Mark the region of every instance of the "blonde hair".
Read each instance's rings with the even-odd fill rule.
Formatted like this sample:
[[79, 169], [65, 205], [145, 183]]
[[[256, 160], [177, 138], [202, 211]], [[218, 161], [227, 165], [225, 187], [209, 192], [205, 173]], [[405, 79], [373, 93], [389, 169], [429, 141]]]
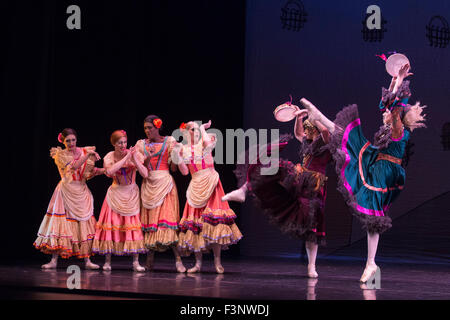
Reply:
[[409, 110], [408, 110], [402, 120], [403, 124], [410, 129], [411, 132], [417, 128], [426, 127], [426, 125], [422, 122], [426, 120], [425, 119], [426, 114], [422, 114], [423, 110], [426, 106], [422, 106], [421, 107], [420, 102], [416, 102], [416, 104], [412, 106], [410, 106]]
[[[422, 114], [423, 110], [427, 106], [421, 106], [419, 101], [414, 105], [407, 105], [405, 114], [401, 120], [404, 126], [408, 128], [411, 132], [417, 128], [426, 127], [426, 125], [422, 122], [425, 121], [425, 114]], [[388, 109], [383, 114], [383, 124], [390, 126], [392, 122], [392, 114]]]

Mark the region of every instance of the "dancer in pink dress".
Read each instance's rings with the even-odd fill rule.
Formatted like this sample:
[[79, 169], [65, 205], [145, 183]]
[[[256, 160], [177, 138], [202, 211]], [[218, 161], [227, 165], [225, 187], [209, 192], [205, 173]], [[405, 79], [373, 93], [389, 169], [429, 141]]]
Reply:
[[97, 175], [103, 174], [105, 170], [94, 166], [96, 160], [101, 159], [95, 151], [95, 147], [77, 147], [77, 135], [74, 129], [66, 128], [58, 135], [58, 141], [66, 146], [64, 150], [59, 147], [50, 149], [50, 154], [58, 168], [61, 179], [56, 188], [51, 199], [45, 216], [40, 226], [37, 239], [34, 243], [35, 248], [47, 254], [52, 254], [52, 258], [49, 263], [42, 265], [43, 270], [56, 268], [58, 257], [67, 258], [71, 257], [84, 258], [86, 269], [99, 269], [98, 265], [92, 263], [89, 258], [92, 254], [92, 242], [95, 232], [96, 219], [93, 215], [93, 197], [86, 183], [87, 180]]
[[141, 213], [140, 217], [144, 234], [144, 244], [149, 251], [147, 255], [147, 262], [146, 266], [147, 270], [153, 270], [154, 255], [155, 251], [163, 252], [171, 248], [175, 257], [177, 271], [182, 273], [186, 271], [177, 248], [179, 231], [178, 224], [180, 219], [178, 193], [175, 182], [169, 171], [169, 166], [174, 172], [177, 168], [177, 165], [173, 163], [170, 156], [177, 141], [171, 136], [161, 136], [160, 131], [162, 127], [162, 120], [158, 117], [154, 115], [148, 115], [144, 121], [144, 128], [147, 138], [138, 141], [135, 146], [136, 150], [144, 159], [144, 164], [148, 171], [148, 177], [143, 180], [141, 188]]
[[126, 149], [127, 145], [127, 135], [125, 131], [121, 130], [116, 130], [111, 136], [111, 142], [115, 149], [107, 154], [104, 158], [104, 166], [107, 176], [113, 179], [113, 183], [109, 188], [102, 206], [98, 223], [97, 222], [93, 248], [94, 252], [106, 256], [103, 270], [111, 271], [111, 255], [133, 255], [133, 270], [139, 272], [145, 271], [144, 267], [140, 266], [139, 261], [139, 253], [146, 253], [139, 215], [140, 211], [140, 204], [139, 189], [135, 182], [136, 170], [145, 178], [147, 178], [147, 169], [143, 166], [141, 158], [134, 148]]
[[217, 273], [223, 273], [224, 269], [221, 264], [221, 250], [226, 249], [229, 245], [237, 243], [243, 236], [234, 221], [237, 217], [226, 201], [220, 199], [225, 195], [217, 172], [214, 168], [213, 158], [211, 152], [215, 145], [215, 140], [214, 136], [207, 134], [205, 130], [210, 127], [211, 121], [200, 126], [194, 122], [189, 122], [181, 127], [186, 145], [177, 144], [173, 156], [178, 155], [177, 163], [181, 173], [185, 175], [190, 173], [192, 177], [186, 194], [187, 200], [180, 223], [179, 246], [181, 252], [187, 256], [194, 251], [196, 259], [195, 266], [187, 271], [191, 273], [200, 272], [202, 263], [202, 251], [214, 250], [214, 263]]

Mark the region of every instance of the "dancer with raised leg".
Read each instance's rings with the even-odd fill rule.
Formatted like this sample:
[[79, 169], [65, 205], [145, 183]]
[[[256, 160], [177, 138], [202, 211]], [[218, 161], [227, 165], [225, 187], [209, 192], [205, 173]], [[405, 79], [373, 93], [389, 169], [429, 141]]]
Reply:
[[42, 265], [42, 269], [53, 269], [57, 267], [58, 255], [65, 259], [70, 257], [85, 258], [85, 269], [99, 269], [98, 265], [92, 263], [89, 258], [92, 254], [92, 241], [94, 237], [96, 220], [93, 214], [94, 208], [93, 197], [85, 181], [105, 172], [104, 168], [95, 168], [95, 162], [101, 158], [95, 151], [95, 147], [77, 147], [77, 133], [72, 128], [66, 128], [58, 135], [58, 141], [66, 146], [64, 150], [59, 147], [50, 149], [50, 154], [57, 166], [61, 179], [54, 192], [44, 218], [39, 229], [38, 236], [34, 244], [35, 248], [47, 254], [51, 254], [52, 258], [49, 263]]
[[146, 271], [139, 263], [139, 253], [146, 253], [142, 228], [139, 216], [140, 212], [140, 204], [139, 189], [135, 182], [137, 170], [145, 179], [148, 174], [147, 169], [142, 165], [143, 160], [136, 151], [135, 148], [127, 149], [127, 133], [123, 130], [117, 130], [112, 133], [110, 140], [115, 150], [108, 153], [104, 158], [104, 166], [107, 176], [113, 179], [113, 183], [108, 189], [100, 214], [96, 229], [93, 247], [94, 252], [105, 256], [105, 263], [102, 270], [109, 271], [112, 269], [111, 264], [111, 255], [133, 255], [133, 270], [139, 272]]
[[[230, 192], [222, 200], [243, 202], [248, 190], [254, 196], [256, 203], [269, 217], [270, 221], [279, 227], [281, 231], [294, 237], [304, 240], [308, 258], [308, 277], [317, 279], [316, 260], [319, 243], [325, 243], [325, 224], [324, 215], [326, 195], [326, 167], [332, 157], [326, 148], [329, 139], [329, 133], [327, 129], [320, 121], [310, 119], [302, 121], [307, 116], [307, 112], [290, 103], [286, 103], [277, 107], [275, 115], [279, 121], [289, 121], [295, 118], [294, 136], [302, 143], [301, 154], [303, 159], [302, 163], [295, 165], [289, 161], [279, 159], [279, 171], [274, 175], [264, 175], [261, 170], [264, 166], [258, 158], [256, 162], [248, 159], [246, 164], [237, 166], [236, 174], [242, 185], [240, 189]], [[275, 148], [283, 149], [287, 142], [288, 137], [282, 136], [279, 143], [273, 143], [262, 148], [268, 148], [269, 156]], [[288, 118], [280, 117], [280, 113], [289, 112], [293, 115]]]
[[202, 263], [202, 253], [212, 249], [214, 254], [214, 264], [217, 273], [223, 273], [224, 269], [221, 263], [221, 250], [226, 249], [229, 245], [237, 243], [243, 236], [234, 221], [237, 217], [226, 201], [220, 201], [224, 194], [219, 175], [215, 169], [212, 155], [212, 151], [215, 145], [215, 137], [205, 131], [212, 125], [210, 121], [200, 126], [194, 122], [182, 123], [181, 129], [186, 145], [178, 144], [172, 155], [178, 156], [176, 161], [182, 174], [186, 175], [190, 173], [192, 178], [186, 193], [187, 200], [180, 223], [179, 246], [184, 255], [189, 255], [194, 252], [196, 260], [195, 267], [188, 269], [189, 273], [201, 272]]
[[146, 267], [148, 271], [153, 269], [154, 255], [155, 251], [162, 252], [172, 248], [175, 258], [175, 264], [178, 272], [185, 272], [186, 268], [184, 267], [177, 247], [179, 229], [178, 224], [180, 219], [178, 193], [175, 182], [169, 171], [169, 167], [173, 172], [177, 169], [177, 165], [172, 162], [171, 154], [176, 141], [173, 137], [160, 135], [163, 123], [161, 119], [154, 115], [148, 115], [144, 121], [144, 128], [147, 138], [138, 141], [135, 147], [144, 159], [144, 165], [148, 171], [148, 176], [143, 180], [141, 188], [141, 200], [142, 204], [140, 217], [144, 234], [144, 244], [148, 250]]
[[[375, 262], [375, 258], [380, 235], [391, 227], [391, 219], [388, 215], [389, 208], [404, 187], [405, 181], [404, 159], [406, 146], [411, 133], [416, 128], [425, 127], [424, 122], [423, 107], [418, 102], [412, 106], [407, 103], [410, 96], [409, 81], [404, 81], [405, 77], [411, 76], [409, 64], [404, 64], [392, 79], [389, 89], [383, 89], [380, 109], [384, 111], [383, 118], [384, 124], [375, 135], [375, 141], [373, 145], [363, 136], [357, 105], [351, 105], [346, 107], [336, 115], [336, 119], [329, 129], [331, 133], [330, 150], [336, 163], [336, 171], [339, 178], [338, 189], [343, 195], [352, 212], [362, 223], [367, 232], [367, 242], [368, 246], [366, 267], [359, 281], [366, 282], [376, 273], [378, 267]], [[321, 121], [325, 119], [329, 121], [312, 103], [307, 102], [303, 104], [307, 109], [310, 116]]]

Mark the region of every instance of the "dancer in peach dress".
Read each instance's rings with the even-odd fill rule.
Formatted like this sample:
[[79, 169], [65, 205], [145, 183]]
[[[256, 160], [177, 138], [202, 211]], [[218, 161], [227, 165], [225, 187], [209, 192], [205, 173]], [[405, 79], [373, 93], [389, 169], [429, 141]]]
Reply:
[[225, 195], [217, 172], [214, 168], [213, 158], [211, 152], [215, 145], [215, 137], [205, 132], [211, 126], [211, 120], [207, 124], [203, 124], [199, 127], [196, 122], [189, 122], [181, 127], [186, 145], [177, 144], [173, 156], [179, 155], [176, 161], [182, 175], [191, 174], [192, 178], [186, 193], [187, 200], [180, 223], [179, 246], [181, 252], [187, 256], [194, 251], [196, 259], [195, 266], [187, 271], [191, 273], [200, 272], [202, 263], [202, 251], [208, 251], [212, 248], [214, 255], [214, 263], [217, 273], [223, 273], [224, 269], [221, 264], [221, 250], [226, 249], [229, 245], [237, 243], [243, 236], [234, 221], [237, 217], [226, 201], [220, 199]]
[[178, 193], [175, 182], [169, 171], [169, 167], [174, 171], [178, 168], [171, 160], [171, 153], [176, 141], [173, 137], [169, 136], [164, 137], [159, 134], [162, 126], [162, 120], [158, 117], [154, 115], [148, 115], [144, 121], [144, 128], [147, 138], [138, 141], [135, 147], [144, 159], [144, 164], [148, 171], [148, 177], [143, 180], [141, 188], [141, 221], [144, 234], [144, 244], [149, 251], [147, 255], [147, 262], [146, 266], [147, 270], [152, 270], [155, 251], [162, 252], [171, 248], [175, 256], [177, 272], [182, 272], [186, 271], [177, 248], [178, 240], [178, 224], [180, 219]]
[[96, 160], [101, 159], [95, 151], [95, 147], [77, 147], [77, 135], [74, 129], [66, 128], [58, 135], [58, 141], [66, 146], [64, 150], [59, 147], [50, 149], [50, 154], [58, 168], [61, 179], [53, 194], [45, 216], [40, 226], [37, 239], [34, 243], [35, 248], [47, 254], [52, 254], [52, 258], [49, 263], [42, 265], [43, 270], [56, 268], [58, 257], [67, 258], [71, 257], [84, 258], [86, 269], [99, 269], [98, 265], [92, 263], [89, 258], [92, 254], [92, 241], [94, 237], [96, 220], [93, 214], [93, 197], [86, 183], [87, 180], [97, 175], [103, 174], [105, 170], [94, 166]]
[[136, 170], [145, 178], [147, 177], [147, 170], [142, 163], [143, 162], [134, 148], [126, 149], [127, 145], [127, 135], [125, 131], [121, 130], [116, 130], [111, 136], [111, 142], [115, 149], [107, 154], [104, 158], [104, 166], [107, 176], [113, 179], [113, 183], [109, 188], [102, 206], [98, 223], [97, 222], [93, 248], [94, 252], [102, 255], [106, 255], [105, 263], [102, 269], [107, 271], [111, 270], [111, 255], [133, 255], [133, 270], [139, 272], [145, 271], [144, 267], [140, 266], [139, 261], [139, 253], [146, 253], [139, 215], [140, 211], [140, 204], [139, 189], [135, 182]]

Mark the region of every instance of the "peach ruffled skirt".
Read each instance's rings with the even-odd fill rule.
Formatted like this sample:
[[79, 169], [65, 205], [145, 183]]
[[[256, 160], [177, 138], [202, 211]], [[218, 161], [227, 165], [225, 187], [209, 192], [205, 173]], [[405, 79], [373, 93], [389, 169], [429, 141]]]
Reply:
[[220, 180], [219, 180], [214, 190], [205, 207], [201, 208], [193, 208], [187, 201], [184, 209], [183, 216], [180, 222], [180, 228], [178, 248], [182, 254], [186, 256], [194, 252], [209, 251], [210, 245], [216, 243], [222, 245], [222, 249], [227, 249], [229, 245], [237, 243], [243, 236], [234, 221], [236, 218], [234, 211], [229, 207], [228, 202], [222, 202], [221, 198], [225, 195]]

